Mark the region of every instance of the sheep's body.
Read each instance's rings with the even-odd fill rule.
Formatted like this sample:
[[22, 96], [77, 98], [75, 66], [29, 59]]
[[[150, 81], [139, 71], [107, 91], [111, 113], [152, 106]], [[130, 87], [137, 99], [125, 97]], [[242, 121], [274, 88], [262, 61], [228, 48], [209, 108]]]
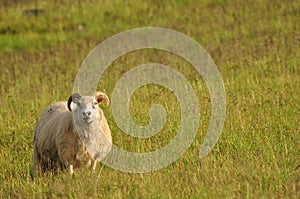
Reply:
[[[63, 102], [58, 102], [49, 106], [44, 110], [37, 123], [34, 132], [34, 147], [33, 166], [33, 170], [39, 170], [43, 172], [50, 169], [65, 168], [70, 168], [71, 174], [73, 168], [84, 166], [95, 168], [97, 162], [106, 156], [111, 149], [112, 139], [110, 130], [107, 122], [101, 109], [93, 106], [95, 120], [90, 119], [94, 116], [81, 119], [81, 108], [75, 108], [73, 112], [68, 111], [67, 101]], [[90, 149], [94, 146], [89, 146], [89, 138], [85, 135], [102, 135], [100, 143], [96, 143], [98, 152], [101, 151], [101, 156], [92, 153], [94, 152], [86, 149]], [[88, 102], [80, 102], [83, 103], [90, 103]]]

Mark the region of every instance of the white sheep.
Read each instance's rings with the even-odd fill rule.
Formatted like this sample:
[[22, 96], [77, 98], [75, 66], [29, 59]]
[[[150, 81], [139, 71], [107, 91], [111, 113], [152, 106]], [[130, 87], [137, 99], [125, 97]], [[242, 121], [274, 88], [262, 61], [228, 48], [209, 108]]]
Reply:
[[43, 173], [47, 170], [52, 170], [56, 171], [59, 168], [69, 168], [72, 175], [74, 168], [85, 165], [95, 170], [97, 162], [104, 158], [111, 150], [112, 143], [111, 132], [103, 112], [97, 105], [105, 99], [107, 107], [109, 104], [109, 99], [107, 95], [102, 92], [96, 91], [93, 96], [81, 96], [77, 93], [70, 96], [69, 100], [55, 103], [49, 106], [44, 110], [35, 127], [34, 134], [34, 142], [33, 171], [40, 171]]

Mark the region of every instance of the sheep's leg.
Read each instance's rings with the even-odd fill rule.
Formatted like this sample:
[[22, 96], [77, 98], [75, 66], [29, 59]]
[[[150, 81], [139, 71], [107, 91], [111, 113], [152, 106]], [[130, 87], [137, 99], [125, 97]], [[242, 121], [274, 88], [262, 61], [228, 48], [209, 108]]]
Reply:
[[96, 160], [94, 160], [92, 168], [93, 171], [95, 171], [96, 167], [98, 161]]
[[72, 163], [69, 167], [70, 171], [70, 174], [73, 175], [74, 173], [73, 166]]
[[30, 173], [31, 178], [34, 179], [35, 174], [37, 170], [40, 171], [40, 162], [36, 156], [38, 155], [34, 154], [33, 156], [32, 167]]
[[39, 155], [36, 145], [34, 148], [34, 152], [32, 160], [32, 168], [30, 174], [32, 179], [33, 179], [37, 171], [40, 172], [41, 170], [41, 158], [40, 153]]

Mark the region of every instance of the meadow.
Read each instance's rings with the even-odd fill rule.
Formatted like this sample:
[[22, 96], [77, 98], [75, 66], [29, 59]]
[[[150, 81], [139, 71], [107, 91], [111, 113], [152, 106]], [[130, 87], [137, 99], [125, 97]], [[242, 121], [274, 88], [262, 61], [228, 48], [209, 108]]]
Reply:
[[[256, 0], [252, 1], [236, 0], [202, 0], [154, 1], [88, 0], [36, 1], [32, 0], [8, 1], [0, 0], [0, 194], [0, 198], [300, 198], [300, 47], [300, 1], [292, 0]], [[117, 171], [100, 163], [94, 173], [84, 168], [75, 170], [75, 175], [70, 176], [68, 172], [59, 172], [56, 176], [50, 173], [32, 180], [30, 174], [32, 163], [34, 126], [42, 110], [52, 102], [66, 100], [72, 92], [74, 80], [81, 63], [96, 45], [115, 34], [130, 29], [149, 26], [169, 28], [183, 33], [194, 39], [203, 46], [215, 62], [223, 78], [226, 91], [227, 111], [225, 123], [218, 143], [205, 158], [199, 159], [199, 150], [208, 129], [211, 113], [210, 95], [202, 78], [195, 75], [195, 69], [184, 60], [173, 54], [154, 49], [134, 51], [120, 57], [108, 67], [97, 87], [111, 96], [114, 87], [121, 75], [135, 66], [145, 63], [154, 62], [166, 64], [180, 72], [191, 84], [197, 96], [201, 109], [201, 116], [197, 135], [191, 146], [178, 160], [161, 170], [139, 174]], [[133, 138], [120, 130], [114, 120], [110, 108], [106, 109], [102, 106], [111, 128], [114, 143], [127, 151], [144, 152], [156, 150], [170, 142], [174, 136], [180, 122], [180, 109], [177, 99], [171, 91], [158, 85], [151, 84], [142, 87], [135, 92], [130, 103], [130, 113], [137, 124], [144, 125], [149, 123], [149, 108], [154, 104], [160, 104], [165, 107], [168, 117], [164, 128], [154, 137], [143, 139]]]

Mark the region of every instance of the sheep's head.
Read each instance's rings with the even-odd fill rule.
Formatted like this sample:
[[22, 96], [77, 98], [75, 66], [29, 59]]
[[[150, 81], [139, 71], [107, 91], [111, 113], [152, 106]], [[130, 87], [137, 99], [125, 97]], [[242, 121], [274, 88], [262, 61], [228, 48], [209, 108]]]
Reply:
[[[105, 100], [107, 107], [109, 104], [109, 99], [107, 95], [105, 93], [97, 91], [98, 92], [95, 92], [93, 96], [81, 96], [80, 94], [76, 93], [69, 97], [68, 104], [68, 109], [73, 112], [76, 116], [81, 122], [90, 123], [97, 119], [99, 116], [99, 108], [98, 104]], [[72, 111], [71, 107], [71, 102], [75, 103], [77, 106]]]

